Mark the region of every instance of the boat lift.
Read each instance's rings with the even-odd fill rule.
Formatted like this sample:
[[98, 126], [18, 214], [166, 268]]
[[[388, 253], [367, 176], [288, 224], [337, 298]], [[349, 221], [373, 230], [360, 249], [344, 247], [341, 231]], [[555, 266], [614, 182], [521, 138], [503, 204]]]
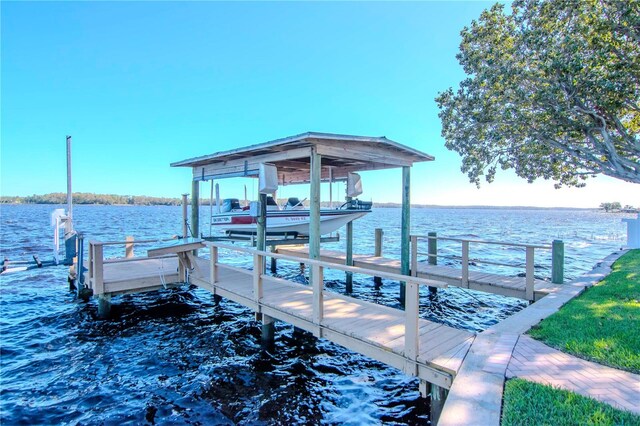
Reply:
[[[74, 229], [73, 222], [72, 177], [71, 179], [71, 136], [66, 136], [67, 183], [67, 209], [55, 209], [51, 214], [51, 225], [53, 229], [53, 255], [51, 260], [41, 260], [39, 254], [35, 254], [31, 255], [31, 259], [25, 260], [11, 260], [5, 257], [0, 270], [0, 274], [6, 274], [24, 271], [44, 267], [61, 265], [71, 266], [70, 278], [76, 273], [73, 269], [74, 261], [81, 249], [78, 245], [82, 243], [82, 240]], [[65, 253], [64, 258], [60, 258], [60, 229], [64, 229], [63, 234]]]

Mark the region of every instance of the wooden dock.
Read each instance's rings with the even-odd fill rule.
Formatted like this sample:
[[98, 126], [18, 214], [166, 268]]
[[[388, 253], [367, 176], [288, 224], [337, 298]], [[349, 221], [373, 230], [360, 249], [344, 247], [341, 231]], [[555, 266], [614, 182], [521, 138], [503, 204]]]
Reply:
[[[473, 333], [426, 320], [417, 318], [417, 298], [416, 303], [415, 321], [419, 337], [415, 342], [405, 338], [406, 327], [412, 313], [322, 290], [322, 294], [310, 286], [271, 276], [217, 262], [215, 267], [217, 278], [212, 279], [210, 261], [196, 257], [199, 271], [191, 274], [191, 283], [208, 290], [217, 295], [230, 299], [263, 315], [286, 322], [328, 340], [419, 377], [425, 381], [449, 388], [475, 336]], [[338, 265], [283, 255], [276, 255], [279, 259], [310, 264], [311, 268], [333, 268]], [[233, 247], [234, 249], [259, 256], [263, 259], [274, 254]], [[375, 273], [362, 268], [340, 267], [359, 273]], [[415, 356], [408, 354], [407, 346], [415, 343], [417, 347]], [[389, 279], [397, 279], [401, 277], [388, 274]], [[441, 283], [429, 282], [433, 285], [443, 286]], [[430, 284], [419, 280], [424, 285]]]
[[[268, 346], [273, 345], [275, 320], [283, 321], [334, 343], [398, 369], [408, 375], [418, 377], [422, 396], [431, 395], [431, 417], [437, 423], [447, 393], [475, 353], [472, 345], [478, 341], [476, 334], [419, 317], [419, 286], [440, 287], [451, 285], [462, 286], [466, 277], [468, 285], [463, 287], [504, 295], [527, 298], [533, 268], [527, 267], [528, 277], [508, 277], [445, 267], [417, 261], [417, 245], [412, 243], [411, 275], [399, 275], [400, 261], [379, 256], [353, 255], [353, 265], [345, 265], [346, 254], [335, 251], [321, 250], [321, 259], [309, 259], [307, 247], [281, 247], [275, 253], [216, 242], [205, 242], [188, 238], [168, 242], [147, 251], [148, 257], [133, 257], [133, 242], [90, 242], [85, 283], [98, 299], [98, 316], [109, 316], [112, 295], [150, 291], [189, 283], [211, 292], [216, 297], [223, 297], [251, 309], [262, 322], [262, 342]], [[324, 269], [338, 270], [351, 274], [361, 274], [405, 283], [405, 311], [357, 299], [324, 289]], [[264, 273], [267, 258], [307, 265], [309, 273], [309, 286]], [[125, 244], [125, 258], [104, 259], [103, 246], [111, 244]], [[535, 281], [535, 299], [545, 296], [554, 286], [544, 281]], [[244, 265], [252, 264], [252, 268], [235, 266], [241, 256], [247, 257]], [[209, 255], [209, 259], [197, 256], [195, 250]], [[528, 265], [532, 264], [532, 257], [528, 256]]]
[[[99, 261], [102, 245], [92, 241], [89, 269], [86, 273], [87, 282], [97, 298], [109, 304], [112, 295], [148, 291], [183, 283], [182, 271], [189, 271], [189, 282], [255, 311], [265, 324], [281, 320], [345, 347], [399, 369], [407, 374], [420, 377], [422, 394], [427, 394], [426, 384], [430, 383], [446, 389], [450, 387], [475, 337], [474, 333], [419, 318], [419, 286], [447, 287], [446, 283], [417, 277], [410, 277], [353, 266], [348, 266], [317, 260], [262, 251], [217, 243], [205, 243], [210, 247], [211, 259], [195, 256], [192, 251], [198, 243], [189, 242], [151, 250], [149, 254], [163, 257], [141, 257]], [[325, 268], [370, 275], [380, 275], [386, 279], [406, 281], [408, 298], [405, 311], [353, 298], [325, 290], [323, 277]], [[305, 264], [310, 268], [310, 286], [257, 272], [264, 270], [265, 260], [269, 257]], [[218, 250], [232, 251], [234, 257], [245, 256], [254, 261], [251, 269], [230, 265], [219, 260]]]
[[[529, 300], [527, 296], [527, 277], [512, 277], [472, 270], [468, 271], [468, 279], [463, 281], [463, 270], [445, 266], [432, 265], [426, 262], [416, 262], [415, 260], [411, 263], [418, 265], [412, 267], [411, 274], [417, 277], [441, 281], [453, 286], [506, 296]], [[373, 255], [353, 254], [353, 266], [384, 272], [400, 274], [401, 266], [400, 260]], [[534, 288], [532, 301], [538, 300], [551, 292], [556, 285], [546, 281], [535, 279], [533, 283]], [[346, 264], [346, 253], [333, 250], [321, 250], [320, 259], [326, 262], [337, 264]], [[308, 246], [283, 246], [277, 248], [277, 253], [304, 258], [308, 258]]]

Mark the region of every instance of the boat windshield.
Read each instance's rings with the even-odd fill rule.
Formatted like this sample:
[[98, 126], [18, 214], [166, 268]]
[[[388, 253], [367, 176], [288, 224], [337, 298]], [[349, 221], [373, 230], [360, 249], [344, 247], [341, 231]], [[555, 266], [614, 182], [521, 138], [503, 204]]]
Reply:
[[242, 210], [238, 199], [231, 198], [229, 199], [224, 199], [220, 209], [222, 213], [225, 213], [230, 212], [234, 210]]

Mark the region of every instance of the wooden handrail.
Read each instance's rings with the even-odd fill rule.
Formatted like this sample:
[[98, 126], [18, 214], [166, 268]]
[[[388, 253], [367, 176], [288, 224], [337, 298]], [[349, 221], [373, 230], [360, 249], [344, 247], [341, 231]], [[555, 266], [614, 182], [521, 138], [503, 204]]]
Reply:
[[[404, 314], [405, 340], [404, 354], [407, 360], [404, 370], [408, 374], [417, 375], [417, 359], [419, 352], [419, 285], [423, 284], [435, 287], [447, 287], [446, 283], [438, 281], [403, 275], [332, 263], [323, 261], [280, 254], [216, 242], [203, 242], [210, 249], [211, 257], [210, 261], [211, 269], [210, 279], [213, 285], [218, 281], [218, 272], [219, 268], [225, 268], [253, 276], [253, 298], [257, 306], [261, 306], [264, 293], [264, 282], [279, 281], [283, 279], [267, 275], [263, 272], [266, 257], [288, 260], [306, 264], [311, 266], [310, 285], [312, 292], [312, 315], [311, 322], [322, 327], [324, 315], [324, 269], [328, 268], [374, 276], [380, 276], [386, 278], [406, 282], [405, 310]], [[219, 262], [219, 248], [247, 254], [253, 256], [253, 271]]]
[[220, 249], [225, 249], [250, 254], [252, 255], [257, 254], [262, 256], [302, 263], [312, 266], [321, 266], [324, 268], [333, 269], [372, 276], [377, 276], [396, 281], [413, 282], [417, 284], [435, 287], [446, 288], [448, 285], [444, 282], [422, 278], [414, 277], [388, 272], [380, 271], [364, 268], [345, 265], [313, 259], [304, 258], [258, 250], [250, 248], [241, 247], [215, 242], [210, 242], [206, 241], [202, 243], [209, 247], [214, 246]]
[[479, 240], [465, 239], [449, 237], [434, 236], [420, 235], [411, 235], [417, 238], [424, 239], [429, 239], [442, 240], [462, 242], [485, 244], [500, 245], [518, 247], [532, 247], [538, 249], [552, 250], [552, 245], [540, 245], [532, 244], [514, 243], [497, 241], [483, 240]]
[[[525, 298], [530, 301], [534, 301], [535, 272], [534, 253], [536, 248], [541, 249], [552, 249], [552, 246], [548, 246], [488, 241], [450, 238], [446, 237], [411, 235], [412, 259], [412, 270], [417, 270], [417, 258], [418, 254], [425, 255], [425, 253], [418, 251], [418, 239], [440, 240], [457, 241], [462, 243], [462, 256], [438, 256], [437, 253], [426, 253], [429, 259], [433, 259], [440, 257], [456, 258], [461, 260], [462, 272], [461, 282], [463, 287], [469, 288], [469, 265], [470, 261], [469, 254], [469, 243], [481, 243], [512, 246], [525, 248]], [[521, 268], [523, 265], [515, 265], [506, 263], [476, 259], [472, 259], [473, 261], [486, 264], [517, 268]]]
[[139, 244], [144, 244], [162, 242], [175, 240], [180, 238], [177, 236], [161, 239], [135, 240], [115, 241], [107, 241], [103, 242], [99, 241], [91, 241], [90, 243], [97, 246], [98, 245], [104, 246], [107, 245], [116, 245]]
[[[509, 267], [516, 268], [520, 268], [525, 267], [525, 264], [517, 264], [509, 263], [497, 262], [476, 258], [472, 258], [467, 261], [492, 265]], [[418, 252], [415, 254], [423, 256], [436, 257], [446, 259], [462, 260], [463, 258], [462, 256], [452, 255], [438, 255], [430, 254], [423, 252]], [[462, 242], [465, 243], [465, 241]]]

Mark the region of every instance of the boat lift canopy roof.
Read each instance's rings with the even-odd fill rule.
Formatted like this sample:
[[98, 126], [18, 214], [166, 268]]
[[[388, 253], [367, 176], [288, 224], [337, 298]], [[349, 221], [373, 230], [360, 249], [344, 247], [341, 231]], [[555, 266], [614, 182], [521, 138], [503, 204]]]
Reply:
[[314, 149], [322, 158], [321, 181], [338, 181], [347, 179], [348, 173], [411, 166], [416, 162], [433, 161], [434, 157], [410, 147], [400, 144], [385, 137], [371, 137], [308, 132], [302, 134], [236, 149], [225, 151], [172, 163], [171, 167], [191, 167], [193, 171], [193, 180], [198, 181], [236, 177], [257, 177], [260, 163], [274, 164], [278, 170], [278, 183], [282, 185], [304, 183], [310, 183], [310, 157]]

